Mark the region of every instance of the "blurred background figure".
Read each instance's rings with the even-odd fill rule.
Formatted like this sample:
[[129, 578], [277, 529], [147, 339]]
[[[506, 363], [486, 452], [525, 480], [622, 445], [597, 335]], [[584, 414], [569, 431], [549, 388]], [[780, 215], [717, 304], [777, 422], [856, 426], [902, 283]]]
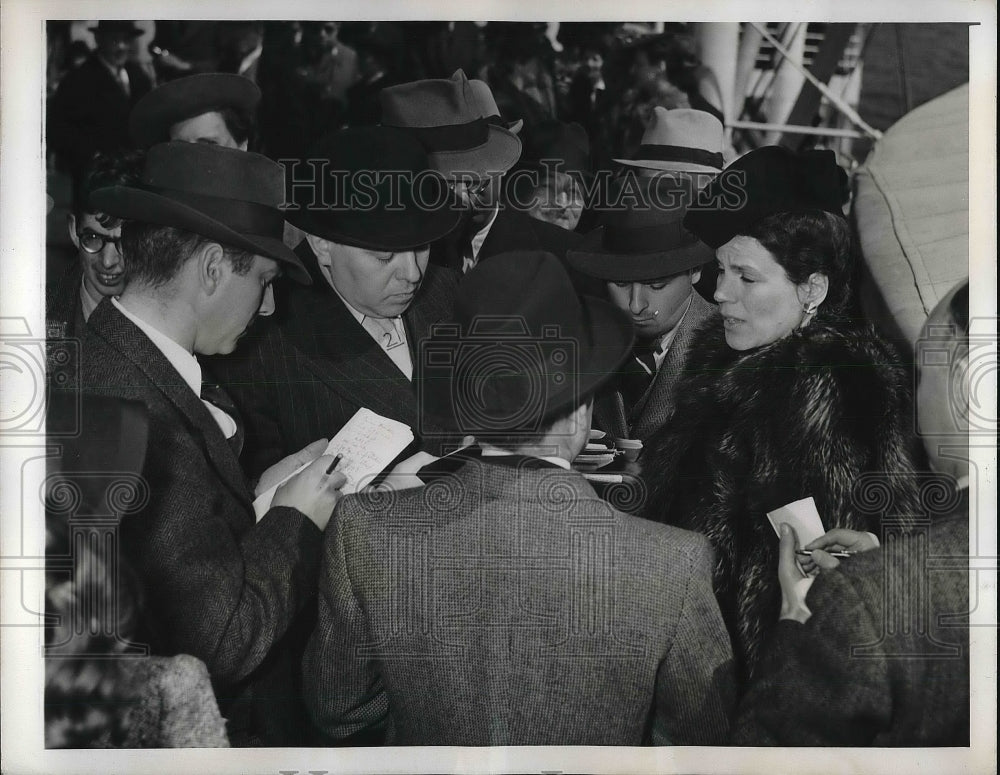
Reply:
[[357, 82], [360, 76], [357, 51], [339, 40], [341, 22], [331, 21], [318, 22], [304, 22], [302, 28], [302, 64], [298, 70], [317, 102], [319, 113], [317, 120], [323, 123], [323, 131], [331, 131], [342, 126], [346, 114], [348, 89]]
[[69, 72], [62, 80], [49, 105], [47, 123], [48, 146], [61, 170], [70, 173], [76, 186], [80, 184], [84, 170], [95, 152], [112, 152], [132, 147], [128, 132], [128, 117], [132, 108], [152, 87], [152, 83], [142, 67], [133, 61], [133, 43], [144, 32], [132, 21], [101, 21], [92, 29], [97, 47], [79, 67]]

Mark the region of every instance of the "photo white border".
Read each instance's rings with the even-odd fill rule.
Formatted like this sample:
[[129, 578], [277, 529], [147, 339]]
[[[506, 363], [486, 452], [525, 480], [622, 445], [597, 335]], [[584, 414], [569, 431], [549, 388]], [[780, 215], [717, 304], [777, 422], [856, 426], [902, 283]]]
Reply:
[[[398, 19], [637, 20], [662, 17], [690, 21], [962, 21], [980, 24], [970, 31], [970, 267], [972, 316], [996, 317], [996, 4], [982, 1], [880, 2], [853, 0], [842, 2], [713, 2], [694, 0], [602, 4], [555, 0], [541, 5], [536, 2], [388, 2], [378, 3], [245, 0], [238, 5], [212, 0], [133, 1], [111, 0], [5, 0], [0, 9], [0, 306], [4, 318], [24, 318], [35, 336], [44, 337], [45, 174], [40, 142], [45, 92], [45, 19], [127, 18]], [[972, 450], [983, 481], [973, 482], [979, 493], [979, 547], [991, 556], [978, 558], [980, 603], [971, 635], [973, 708], [971, 749], [750, 749], [728, 748], [429, 748], [59, 751], [42, 748], [42, 629], [38, 626], [0, 627], [2, 706], [3, 773], [211, 772], [215, 773], [350, 772], [741, 772], [854, 773], [872, 771], [944, 773], [996, 771], [996, 447]], [[42, 513], [20, 515], [21, 491], [37, 491], [38, 481], [20, 481], [21, 463], [27, 455], [44, 455], [44, 438], [15, 441], [0, 442], [2, 541], [0, 545], [1, 623], [21, 623], [23, 605], [42, 611], [44, 574], [33, 569], [45, 546]]]

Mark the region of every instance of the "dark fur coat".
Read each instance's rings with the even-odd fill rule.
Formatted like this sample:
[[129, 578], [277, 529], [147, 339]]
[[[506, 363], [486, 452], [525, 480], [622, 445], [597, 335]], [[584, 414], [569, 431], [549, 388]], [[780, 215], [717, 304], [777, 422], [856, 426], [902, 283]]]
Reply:
[[[737, 353], [726, 345], [721, 320], [708, 325], [695, 335], [685, 373], [677, 387], [673, 418], [647, 443], [641, 466], [649, 495], [644, 513], [648, 518], [700, 532], [708, 537], [716, 551], [715, 585], [718, 599], [732, 636], [735, 654], [745, 677], [751, 673], [764, 637], [779, 617], [780, 593], [777, 577], [777, 538], [765, 513], [811, 495], [827, 530], [836, 527], [868, 530], [881, 537], [881, 516], [917, 514], [913, 474], [922, 464], [914, 434], [909, 372], [874, 330], [842, 319], [819, 319], [779, 341], [751, 351]], [[877, 495], [889, 497], [884, 509], [878, 512]]]

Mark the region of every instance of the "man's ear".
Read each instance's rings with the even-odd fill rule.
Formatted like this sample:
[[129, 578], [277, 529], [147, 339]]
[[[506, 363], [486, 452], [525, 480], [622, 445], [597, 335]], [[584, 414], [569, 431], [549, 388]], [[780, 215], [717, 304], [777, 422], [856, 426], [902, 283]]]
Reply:
[[305, 238], [316, 257], [319, 265], [323, 268], [329, 268], [332, 262], [330, 243], [329, 241], [320, 237], [306, 233]]
[[226, 259], [224, 250], [220, 244], [215, 242], [205, 242], [199, 248], [197, 254], [193, 257], [196, 263], [199, 283], [207, 295], [212, 295], [218, 290], [226, 275], [227, 270], [231, 271], [231, 266]]
[[696, 284], [701, 278], [701, 267], [690, 270], [690, 280], [692, 285]]
[[238, 146], [239, 150], [243, 151], [247, 151], [248, 149], [248, 140], [246, 140], [241, 143], [238, 144]]
[[67, 214], [67, 225], [70, 239], [76, 249], [80, 250], [80, 240], [77, 231], [77, 221], [74, 213], [71, 212]]

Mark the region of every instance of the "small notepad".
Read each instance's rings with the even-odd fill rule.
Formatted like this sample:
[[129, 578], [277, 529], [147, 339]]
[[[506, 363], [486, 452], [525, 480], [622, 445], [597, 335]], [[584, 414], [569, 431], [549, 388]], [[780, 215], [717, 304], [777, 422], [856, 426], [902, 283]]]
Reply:
[[[360, 408], [327, 445], [324, 455], [342, 454], [342, 458], [336, 470], [344, 474], [348, 480], [342, 489], [343, 494], [351, 494], [366, 485], [406, 448], [414, 439], [412, 431], [408, 425], [377, 414], [366, 408]], [[280, 485], [305, 468], [307, 463], [277, 484], [261, 494], [254, 502], [254, 510], [258, 521], [267, 513], [276, 490]]]
[[794, 528], [799, 541], [799, 546], [804, 546], [825, 534], [825, 530], [817, 510], [813, 497], [809, 497], [793, 502], [767, 513], [768, 519], [780, 540], [780, 527], [781, 523], [787, 523]]

